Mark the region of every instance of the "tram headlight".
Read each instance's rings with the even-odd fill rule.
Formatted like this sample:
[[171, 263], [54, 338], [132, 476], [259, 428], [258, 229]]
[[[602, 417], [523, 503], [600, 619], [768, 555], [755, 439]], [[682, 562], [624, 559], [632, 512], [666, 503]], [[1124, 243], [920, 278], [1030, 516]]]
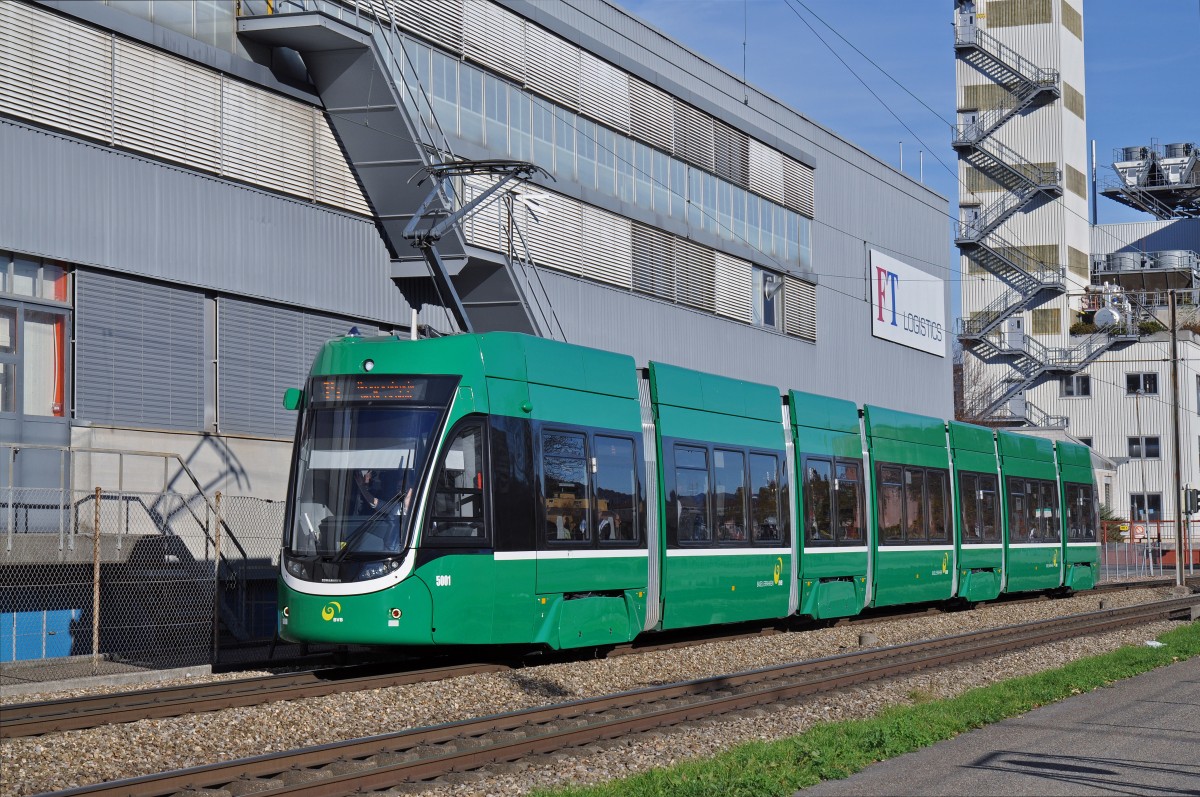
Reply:
[[374, 579], [382, 577], [389, 573], [389, 561], [383, 561], [366, 563], [360, 569], [355, 580], [362, 581]]
[[286, 567], [289, 573], [299, 578], [305, 578], [306, 574], [305, 570], [304, 563], [295, 559], [288, 559]]

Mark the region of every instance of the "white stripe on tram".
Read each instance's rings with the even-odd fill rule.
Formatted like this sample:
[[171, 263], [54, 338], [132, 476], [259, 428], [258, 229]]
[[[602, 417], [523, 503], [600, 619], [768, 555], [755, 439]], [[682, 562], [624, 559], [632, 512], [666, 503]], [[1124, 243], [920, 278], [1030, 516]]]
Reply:
[[790, 547], [779, 547], [777, 548], [722, 548], [668, 549], [666, 553], [667, 557], [729, 556], [741, 556], [764, 555], [780, 556], [785, 555], [790, 556], [792, 552]]
[[867, 554], [867, 546], [861, 545], [859, 546], [833, 546], [829, 547], [823, 546], [819, 546], [806, 547], [802, 549], [802, 555], [857, 553]]
[[503, 561], [534, 560], [540, 561], [574, 559], [644, 558], [648, 557], [647, 549], [588, 550], [516, 551], [494, 552], [494, 561]]

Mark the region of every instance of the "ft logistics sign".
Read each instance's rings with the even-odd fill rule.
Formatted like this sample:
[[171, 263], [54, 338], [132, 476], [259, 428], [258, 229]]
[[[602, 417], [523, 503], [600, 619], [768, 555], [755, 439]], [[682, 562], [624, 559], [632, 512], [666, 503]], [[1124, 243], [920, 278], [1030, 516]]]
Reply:
[[871, 294], [872, 334], [876, 337], [942, 357], [946, 357], [946, 343], [944, 281], [880, 252], [869, 249]]

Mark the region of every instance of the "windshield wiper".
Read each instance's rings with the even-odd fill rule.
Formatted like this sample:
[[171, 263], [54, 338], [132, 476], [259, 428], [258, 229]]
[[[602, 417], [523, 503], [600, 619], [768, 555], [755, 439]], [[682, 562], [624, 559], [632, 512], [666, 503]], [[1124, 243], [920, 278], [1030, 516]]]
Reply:
[[[339, 562], [349, 553], [353, 550], [353, 542], [360, 537], [380, 519], [389, 515], [393, 507], [404, 495], [407, 489], [407, 484], [411, 471], [406, 469], [405, 474], [400, 487], [396, 493], [384, 502], [378, 505], [374, 513], [357, 526], [346, 536], [341, 548], [330, 561]], [[398, 523], [407, 520], [408, 511], [401, 513], [398, 517]], [[402, 547], [403, 539], [398, 547]]]

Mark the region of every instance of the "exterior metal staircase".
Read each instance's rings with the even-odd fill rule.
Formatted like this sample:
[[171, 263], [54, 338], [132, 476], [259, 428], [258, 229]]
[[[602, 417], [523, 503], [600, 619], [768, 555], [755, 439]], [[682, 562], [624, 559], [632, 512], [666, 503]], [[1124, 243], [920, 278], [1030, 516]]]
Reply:
[[[429, 86], [419, 86], [419, 72], [408, 58], [394, 14], [387, 13], [385, 2], [359, 3], [349, 0], [292, 0], [277, 4], [246, 1], [239, 6], [238, 35], [272, 46], [299, 51], [346, 158], [366, 197], [392, 261], [392, 279], [414, 310], [428, 304], [444, 306], [460, 332], [507, 330], [552, 337], [563, 333], [545, 320], [554, 316], [539, 280], [528, 277], [529, 264], [510, 255], [468, 246], [462, 227], [463, 216], [438, 239], [439, 263], [427, 258], [404, 233], [429, 190], [418, 177], [431, 170], [458, 161], [433, 111]], [[442, 189], [435, 211], [449, 216], [466, 203], [451, 190]]]
[[1137, 336], [1136, 325], [1120, 330], [1105, 330], [1072, 347], [1047, 347], [1023, 333], [1013, 338], [1014, 344], [999, 330], [1006, 319], [1066, 291], [1065, 269], [1061, 265], [1044, 263], [996, 233], [1004, 223], [1039, 198], [1062, 196], [1062, 170], [1035, 164], [993, 136], [1007, 122], [1028, 108], [1061, 97], [1060, 72], [1040, 67], [972, 23], [960, 23], [955, 26], [955, 48], [961, 59], [1005, 90], [1004, 101], [955, 126], [952, 144], [966, 163], [993, 181], [1003, 194], [956, 224], [955, 242], [966, 257], [999, 279], [1007, 287], [986, 307], [960, 322], [959, 338], [982, 362], [1008, 365], [1008, 372], [985, 385], [975, 386], [970, 397], [974, 416], [988, 421], [1064, 427], [1067, 419], [1051, 415], [1023, 399], [1026, 391], [1051, 377], [1078, 372], [1115, 344]]

